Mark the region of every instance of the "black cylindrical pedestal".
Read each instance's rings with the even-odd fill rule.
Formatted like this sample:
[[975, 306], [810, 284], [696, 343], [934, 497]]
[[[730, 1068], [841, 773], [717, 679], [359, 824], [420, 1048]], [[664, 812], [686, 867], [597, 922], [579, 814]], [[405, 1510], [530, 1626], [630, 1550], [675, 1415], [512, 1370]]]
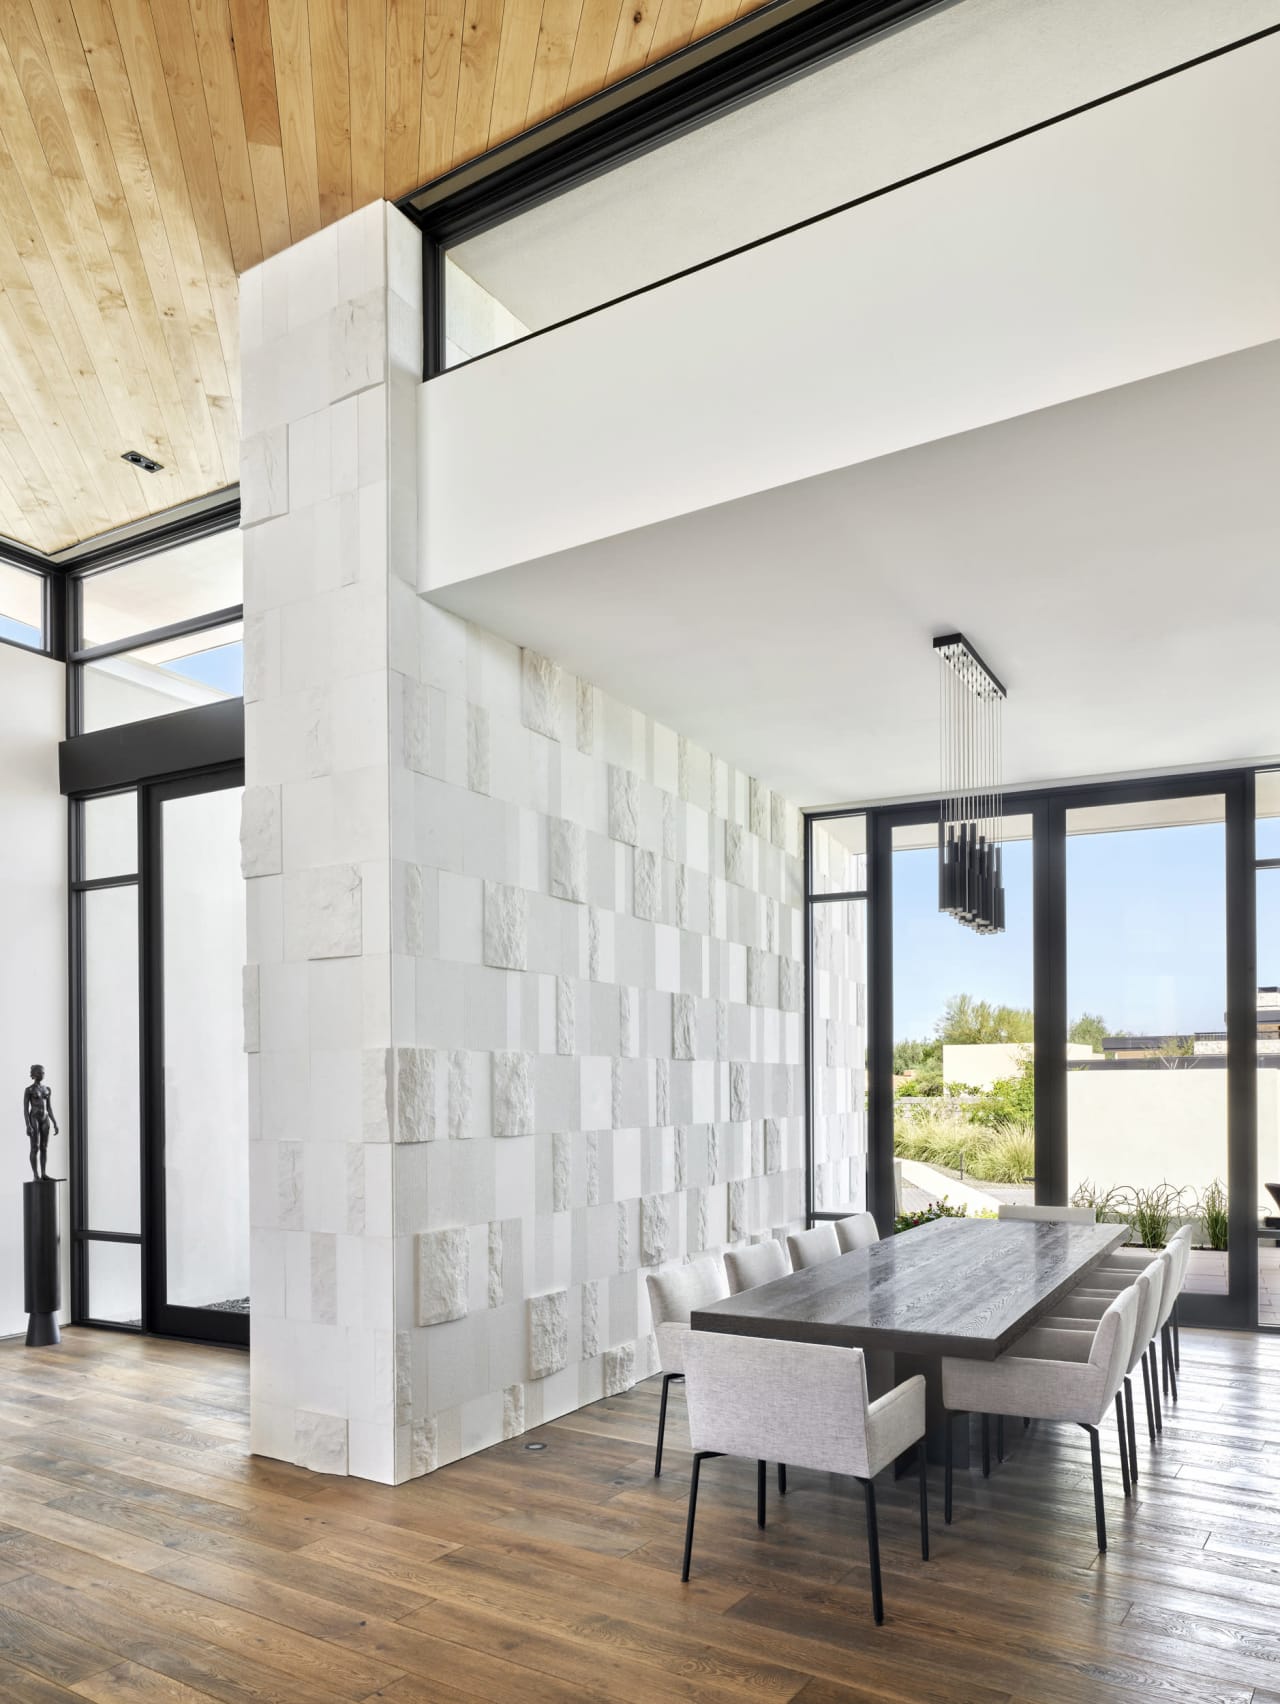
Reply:
[[26, 1339], [27, 1346], [47, 1346], [59, 1343], [60, 1335], [57, 1316], [61, 1305], [58, 1234], [57, 1183], [51, 1179], [27, 1181], [23, 1186], [24, 1206], [25, 1279], [24, 1306], [30, 1317]]

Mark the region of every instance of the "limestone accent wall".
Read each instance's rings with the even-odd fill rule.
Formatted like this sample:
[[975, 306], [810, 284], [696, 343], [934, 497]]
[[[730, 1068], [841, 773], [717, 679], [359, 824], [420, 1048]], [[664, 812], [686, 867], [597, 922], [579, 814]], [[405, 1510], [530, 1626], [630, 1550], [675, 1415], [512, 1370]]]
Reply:
[[[394, 1156], [400, 1364], [408, 1360], [396, 1448], [417, 1474], [632, 1384], [656, 1370], [645, 1271], [798, 1225], [803, 1213], [804, 1130], [802, 873], [799, 811], [742, 772], [557, 666], [393, 588], [393, 629], [407, 669], [391, 699], [406, 706], [404, 740], [393, 752], [394, 1054], [384, 1075], [399, 1084]], [[422, 1086], [420, 1110], [405, 1120], [405, 1073]]]
[[[421, 376], [421, 266], [418, 234], [397, 211], [376, 203], [277, 255], [241, 278], [243, 426], [241, 495], [244, 536], [246, 765], [242, 845], [248, 900], [245, 1039], [250, 1052], [252, 1354], [251, 1441], [253, 1450], [325, 1471], [391, 1481], [396, 1477], [396, 1252], [390, 1119], [398, 1102], [392, 1027], [390, 751], [400, 682], [389, 667], [388, 587], [416, 573], [416, 398]], [[426, 1092], [409, 1070], [405, 1078], [406, 1120]]]

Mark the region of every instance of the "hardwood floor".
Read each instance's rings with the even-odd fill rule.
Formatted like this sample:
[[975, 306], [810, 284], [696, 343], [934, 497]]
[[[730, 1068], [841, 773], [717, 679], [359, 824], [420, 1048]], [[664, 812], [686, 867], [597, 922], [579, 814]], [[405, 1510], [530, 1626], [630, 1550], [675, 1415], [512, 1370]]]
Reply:
[[22, 1704], [91, 1699], [104, 1704], [358, 1704], [467, 1704], [471, 1701], [798, 1701], [802, 1704], [1091, 1704], [1156, 1699], [1171, 1704], [1273, 1704], [1280, 1696], [1280, 1337], [1184, 1332], [1182, 1396], [1154, 1453], [1141, 1437], [1139, 1496], [1122, 1507], [1114, 1433], [1107, 1439], [1109, 1554], [1095, 1554], [1086, 1436], [1066, 1428], [1012, 1426], [1010, 1457], [991, 1476], [959, 1475], [954, 1526], [942, 1525], [940, 1481], [934, 1477], [932, 1562], [919, 1561], [911, 1480], [879, 1486], [887, 1624], [872, 1626], [859, 1489], [794, 1469], [786, 1500], [770, 1488], [768, 1531], [755, 1529], [753, 1464], [717, 1461], [705, 1468], [691, 1585], [678, 1583], [688, 1473], [681, 1395], [674, 1389], [664, 1478], [652, 1479], [657, 1382], [541, 1428], [537, 1454], [517, 1439], [398, 1490], [321, 1477], [246, 1455], [247, 1358], [231, 1352], [73, 1330], [56, 1351], [0, 1344], [0, 1699]]

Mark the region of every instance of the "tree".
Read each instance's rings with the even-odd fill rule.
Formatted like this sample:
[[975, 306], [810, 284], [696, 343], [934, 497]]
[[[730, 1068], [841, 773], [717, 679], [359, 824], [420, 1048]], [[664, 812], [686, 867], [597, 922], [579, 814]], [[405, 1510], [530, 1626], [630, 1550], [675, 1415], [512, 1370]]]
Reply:
[[895, 1075], [904, 1075], [911, 1072], [941, 1071], [941, 1044], [936, 1040], [907, 1040], [895, 1043], [893, 1058], [893, 1071]]
[[936, 1025], [937, 1038], [943, 1043], [954, 1044], [1028, 1043], [1034, 1040], [1034, 1022], [1031, 1010], [1003, 1005], [994, 1007], [985, 1000], [975, 1000], [968, 993], [949, 997], [942, 1017]]
[[1073, 1043], [1089, 1045], [1093, 1052], [1101, 1052], [1104, 1037], [1111, 1033], [1101, 1015], [1083, 1012], [1079, 1018], [1070, 1026], [1068, 1040]]

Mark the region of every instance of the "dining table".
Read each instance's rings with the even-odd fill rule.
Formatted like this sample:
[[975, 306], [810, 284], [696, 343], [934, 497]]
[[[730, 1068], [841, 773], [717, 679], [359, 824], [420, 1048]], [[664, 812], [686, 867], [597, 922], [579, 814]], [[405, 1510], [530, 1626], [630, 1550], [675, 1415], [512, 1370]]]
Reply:
[[[917, 1372], [925, 1377], [929, 1456], [941, 1461], [945, 1445], [940, 1365], [944, 1356], [994, 1360], [1047, 1313], [1129, 1235], [1126, 1225], [943, 1217], [702, 1307], [691, 1313], [692, 1329], [860, 1348], [866, 1353], [869, 1390], [873, 1397]], [[967, 1426], [954, 1444], [956, 1465], [968, 1465]]]

